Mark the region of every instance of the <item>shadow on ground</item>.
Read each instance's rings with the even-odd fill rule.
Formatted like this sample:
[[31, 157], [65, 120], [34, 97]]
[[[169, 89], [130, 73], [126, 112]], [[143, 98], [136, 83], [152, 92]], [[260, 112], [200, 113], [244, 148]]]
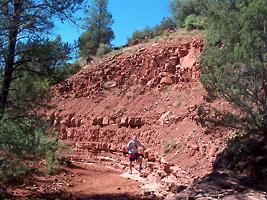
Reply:
[[[35, 195], [30, 196], [26, 197], [23, 197], [24, 200], [32, 199], [45, 200], [56, 200], [54, 199], [61, 200], [161, 200], [155, 196], [150, 196], [144, 197], [138, 196], [134, 196], [127, 194], [112, 194], [92, 195], [74, 194], [62, 192], [58, 192], [56, 193], [46, 193]], [[20, 199], [20, 197], [9, 196], [8, 198], [7, 196], [3, 199]]]
[[219, 154], [217, 156], [213, 166], [213, 172], [203, 177], [197, 179], [188, 187], [180, 191], [178, 186], [177, 190], [179, 198], [189, 199], [206, 198], [222, 199], [230, 197], [235, 200], [242, 199], [267, 199], [267, 142], [266, 138], [236, 137], [229, 142], [227, 147]]

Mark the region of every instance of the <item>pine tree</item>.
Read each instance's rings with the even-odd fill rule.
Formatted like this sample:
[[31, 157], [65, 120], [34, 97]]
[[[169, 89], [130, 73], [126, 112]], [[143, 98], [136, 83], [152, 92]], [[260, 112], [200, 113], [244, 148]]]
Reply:
[[1, 83], [0, 94], [0, 115], [4, 113], [7, 106], [10, 88], [14, 78], [13, 76], [15, 72], [21, 70], [21, 68], [32, 62], [34, 58], [32, 57], [26, 59], [22, 55], [26, 50], [27, 44], [37, 41], [47, 36], [54, 26], [53, 20], [57, 18], [64, 20], [68, 19], [71, 20], [74, 12], [83, 1], [84, 0], [37, 0], [39, 1], [31, 0], [0, 0], [0, 39], [1, 43], [0, 48], [0, 69], [2, 72], [0, 79]]
[[82, 34], [79, 39], [80, 56], [84, 57], [85, 58], [89, 56], [90, 55], [96, 55], [97, 51], [100, 46], [100, 44], [104, 44], [110, 46], [111, 46], [111, 42], [114, 38], [114, 33], [111, 27], [113, 23], [112, 15], [111, 14], [108, 10], [108, 0], [94, 0], [92, 1], [92, 5], [86, 12], [87, 16], [85, 19], [85, 25], [87, 29], [87, 31]]
[[226, 113], [226, 116], [231, 117], [230, 125], [240, 129], [255, 133], [266, 134], [267, 126], [267, 51], [266, 47], [267, 37], [266, 31], [267, 25], [267, 4], [266, 0], [238, 0], [234, 1], [230, 0], [223, 0], [219, 1], [212, 0], [204, 2], [205, 9], [204, 10], [208, 20], [208, 27], [206, 35], [206, 45], [205, 52], [202, 59], [202, 72], [201, 79], [204, 85], [212, 96], [221, 96], [230, 102], [240, 110], [240, 113], [237, 115]]
[[28, 44], [18, 43], [17, 48], [24, 50], [20, 55], [20, 60], [31, 60], [31, 62], [21, 63], [19, 70], [15, 70], [12, 76], [13, 76], [12, 84], [10, 88], [9, 97], [10, 106], [16, 107], [16, 114], [23, 113], [40, 103], [43, 97], [46, 95], [47, 91], [51, 85], [56, 83], [60, 80], [66, 76], [67, 72], [63, 74], [59, 72], [66, 66], [65, 64], [68, 59], [69, 61], [71, 50], [72, 50], [71, 46], [67, 43], [62, 42], [61, 37], [57, 36], [54, 40], [45, 39], [41, 39], [27, 43]]

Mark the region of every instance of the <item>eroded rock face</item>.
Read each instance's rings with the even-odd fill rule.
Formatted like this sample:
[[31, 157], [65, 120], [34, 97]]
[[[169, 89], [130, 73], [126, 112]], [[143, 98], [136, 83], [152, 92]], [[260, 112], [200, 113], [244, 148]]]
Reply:
[[[153, 44], [141, 47], [136, 47], [134, 51], [126, 51], [100, 61], [92, 63], [75, 75], [56, 86], [52, 89], [53, 97], [51, 101], [55, 108], [50, 110], [47, 115], [52, 125], [56, 127], [59, 139], [71, 141], [77, 149], [81, 149], [92, 155], [109, 154], [115, 155], [125, 151], [125, 146], [133, 135], [137, 135], [142, 142], [152, 150], [147, 157], [147, 172], [142, 175], [150, 180], [154, 178], [168, 181], [177, 179], [183, 184], [187, 184], [192, 178], [205, 173], [211, 168], [211, 163], [220, 149], [220, 144], [208, 143], [209, 138], [205, 139], [205, 129], [196, 124], [197, 112], [198, 105], [202, 104], [205, 91], [199, 82], [199, 62], [198, 57], [203, 50], [203, 39], [186, 38], [179, 41], [174, 39], [166, 40], [161, 40]], [[168, 162], [164, 163], [160, 158], [165, 155]], [[176, 168], [172, 165], [178, 163], [181, 167]], [[154, 173], [154, 177], [148, 173]]]
[[155, 87], [159, 84], [178, 84], [182, 82], [196, 81], [199, 76], [199, 69], [198, 56], [203, 50], [203, 39], [191, 39], [189, 38], [184, 41], [170, 40], [164, 40], [145, 47], [141, 48], [133, 53], [119, 53], [119, 54], [105, 59], [99, 62], [89, 64], [87, 69], [83, 70], [76, 75], [54, 87], [53, 90], [55, 95], [60, 95], [64, 98], [75, 97], [86, 97], [101, 89], [107, 90], [127, 84], [133, 85], [136, 84], [147, 85], [151, 87]]

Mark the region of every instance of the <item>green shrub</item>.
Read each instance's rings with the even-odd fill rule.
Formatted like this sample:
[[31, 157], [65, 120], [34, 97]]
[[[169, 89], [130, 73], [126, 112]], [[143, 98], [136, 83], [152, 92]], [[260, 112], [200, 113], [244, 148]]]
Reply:
[[197, 16], [201, 15], [202, 9], [198, 0], [171, 0], [170, 2], [170, 6], [173, 17], [178, 27], [182, 27], [184, 23], [186, 18], [190, 15], [197, 15]]
[[176, 25], [174, 21], [170, 18], [163, 18], [159, 25], [155, 25], [157, 26], [150, 28], [152, 27], [147, 27], [145, 28], [141, 31], [137, 31], [133, 32], [131, 38], [128, 38], [128, 43], [135, 42], [139, 43], [140, 42], [144, 42], [157, 36], [161, 35], [167, 30], [175, 29], [176, 27]]
[[176, 25], [174, 21], [170, 18], [163, 18], [163, 19], [160, 23], [160, 24], [154, 27], [154, 35], [159, 35], [164, 34], [162, 33], [166, 30], [171, 30], [176, 28]]
[[28, 118], [18, 119], [20, 120], [15, 119], [11, 119], [5, 116], [1, 121], [0, 128], [0, 148], [8, 150], [10, 152], [22, 157], [25, 157], [33, 155], [35, 156], [44, 155], [47, 149], [51, 149], [55, 145], [54, 141], [47, 142], [44, 138], [47, 138], [42, 129], [42, 127], [40, 128], [35, 127], [36, 123], [33, 119]]
[[21, 165], [20, 161], [17, 159], [15, 159], [15, 160], [10, 157], [10, 155], [0, 155], [0, 182], [15, 181], [19, 181], [20, 177], [28, 173], [29, 173], [29, 167], [26, 165]]
[[[18, 162], [21, 160], [34, 160], [38, 158], [45, 158], [46, 160], [47, 171], [50, 173], [54, 170], [54, 165], [57, 163], [56, 154], [57, 151], [64, 148], [51, 134], [46, 134], [45, 129], [44, 122], [34, 119], [28, 118], [14, 119], [4, 116], [0, 121], [0, 152], [7, 152], [13, 156], [11, 157], [5, 157], [0, 163], [0, 167], [1, 171], [0, 174], [1, 180], [5, 180], [12, 176], [10, 174], [14, 174], [13, 178], [21, 174], [21, 168], [23, 172], [26, 167], [25, 162]], [[18, 164], [13, 160], [17, 160]]]
[[101, 57], [106, 54], [110, 52], [111, 51], [111, 47], [110, 49], [109, 45], [101, 43], [97, 51], [97, 54], [96, 55], [100, 57]]
[[190, 15], [188, 16], [187, 16], [184, 23], [186, 30], [200, 29], [204, 29], [205, 20], [204, 19], [202, 16]]
[[142, 31], [143, 33], [143, 38], [145, 39], [149, 39], [154, 37], [154, 32], [153, 28], [149, 27], [147, 27]]
[[132, 41], [142, 41], [153, 38], [154, 36], [154, 32], [153, 28], [147, 27], [145, 28], [141, 31], [137, 31], [133, 32], [132, 36], [130, 36], [132, 37], [128, 39], [128, 43]]
[[66, 64], [65, 64], [57, 68], [56, 68], [53, 81], [52, 83], [57, 83], [62, 81], [77, 73], [80, 69], [81, 68], [79, 64], [77, 63], [68, 63]]
[[133, 31], [131, 38], [127, 39], [130, 41], [140, 39], [145, 39], [143, 37], [143, 33], [140, 31], [135, 31], [134, 33]]
[[56, 162], [55, 152], [53, 150], [50, 150], [46, 151], [45, 159], [46, 161], [46, 167], [47, 171], [49, 174], [53, 174], [55, 172], [56, 168], [55, 164]]

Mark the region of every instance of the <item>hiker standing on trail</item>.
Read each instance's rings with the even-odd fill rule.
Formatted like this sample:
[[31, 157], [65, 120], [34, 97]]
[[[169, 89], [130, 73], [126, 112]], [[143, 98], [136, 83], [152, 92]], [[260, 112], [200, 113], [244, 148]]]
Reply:
[[142, 169], [142, 157], [144, 156], [143, 153], [140, 153], [138, 151], [138, 147], [142, 147], [143, 148], [143, 152], [147, 149], [146, 148], [137, 138], [137, 136], [134, 136], [129, 142], [127, 145], [128, 157], [129, 157], [130, 165], [130, 171], [131, 175], [132, 173], [133, 162], [136, 161], [139, 163], [139, 171], [143, 170]]

